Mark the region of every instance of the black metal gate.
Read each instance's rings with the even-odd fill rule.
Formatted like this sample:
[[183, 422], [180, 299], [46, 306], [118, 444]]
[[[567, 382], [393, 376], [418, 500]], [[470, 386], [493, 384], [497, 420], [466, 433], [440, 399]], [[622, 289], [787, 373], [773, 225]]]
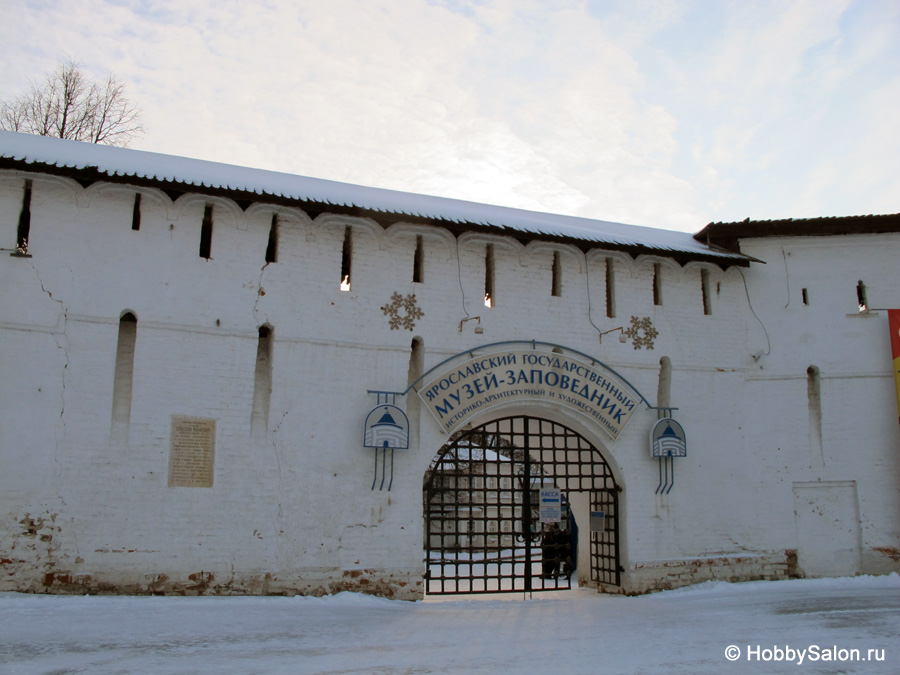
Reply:
[[[583, 546], [590, 544], [591, 580], [606, 584], [620, 585], [618, 546], [618, 488], [608, 465], [596, 448], [580, 435], [561, 424], [535, 417], [518, 416], [495, 420], [477, 428], [458, 433], [439, 452], [425, 476], [424, 486], [426, 593], [433, 594], [517, 592], [569, 589], [571, 572], [577, 559], [577, 548], [571, 531], [567, 495], [577, 492], [589, 492], [595, 528], [582, 521], [579, 536]], [[539, 497], [541, 487], [556, 487], [562, 492], [562, 516], [560, 525], [541, 523]]]

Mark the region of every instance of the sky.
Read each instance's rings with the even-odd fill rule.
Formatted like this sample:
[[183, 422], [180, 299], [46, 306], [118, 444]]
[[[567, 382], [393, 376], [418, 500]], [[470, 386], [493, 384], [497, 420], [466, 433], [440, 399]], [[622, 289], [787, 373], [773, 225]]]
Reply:
[[127, 95], [142, 108], [146, 133], [132, 148], [416, 193], [691, 232], [711, 222], [900, 212], [900, 2], [893, 0], [191, 0], [0, 0], [0, 98], [9, 99], [25, 91], [66, 56], [80, 61], [86, 74], [101, 80], [110, 71], [127, 83]]

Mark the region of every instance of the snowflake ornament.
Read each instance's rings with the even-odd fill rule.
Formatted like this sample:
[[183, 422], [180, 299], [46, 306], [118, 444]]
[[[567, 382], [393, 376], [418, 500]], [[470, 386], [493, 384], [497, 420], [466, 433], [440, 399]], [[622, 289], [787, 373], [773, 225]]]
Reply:
[[[389, 317], [389, 323], [391, 330], [402, 329], [413, 330], [415, 326], [415, 321], [424, 316], [424, 312], [417, 305], [416, 295], [412, 294], [403, 296], [396, 292], [392, 294], [391, 303], [381, 307], [382, 311]], [[401, 307], [404, 311], [405, 315], [401, 317], [400, 313]]]
[[[633, 345], [634, 349], [640, 349], [645, 346], [649, 350], [655, 349], [653, 339], [658, 336], [658, 331], [652, 325], [650, 317], [646, 317], [639, 319], [635, 316], [631, 316], [631, 326], [624, 331], [625, 336], [633, 340]], [[639, 335], [639, 331], [643, 331], [643, 336]]]

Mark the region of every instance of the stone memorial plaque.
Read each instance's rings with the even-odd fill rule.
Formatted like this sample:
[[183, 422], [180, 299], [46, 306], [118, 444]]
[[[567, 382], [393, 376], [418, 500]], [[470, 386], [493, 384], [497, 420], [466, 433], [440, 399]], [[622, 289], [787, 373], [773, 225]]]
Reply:
[[170, 457], [168, 487], [212, 487], [214, 474], [215, 420], [180, 416], [171, 416]]

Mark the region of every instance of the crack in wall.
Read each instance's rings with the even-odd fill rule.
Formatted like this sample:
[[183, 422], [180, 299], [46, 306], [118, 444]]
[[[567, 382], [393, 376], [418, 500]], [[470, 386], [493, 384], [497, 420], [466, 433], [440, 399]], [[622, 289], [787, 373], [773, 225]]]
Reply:
[[283, 491], [282, 490], [282, 473], [277, 441], [277, 435], [285, 419], [290, 410], [285, 410], [279, 422], [271, 432], [273, 452], [278, 473], [278, 509], [275, 532], [279, 542], [283, 541], [281, 538], [284, 533]]
[[[270, 263], [266, 262], [261, 268], [257, 284], [257, 295], [253, 306], [253, 310], [254, 321], [258, 322], [258, 306], [261, 297], [265, 295], [265, 291], [262, 284], [264, 273]], [[266, 321], [262, 322], [265, 323], [268, 319], [266, 316]]]
[[277, 439], [277, 433], [279, 432], [280, 428], [283, 423], [285, 418], [289, 412], [287, 409], [283, 414], [281, 419], [278, 424], [272, 431], [272, 441], [273, 451], [278, 471], [279, 485], [279, 491], [280, 493], [281, 477], [281, 470], [280, 459], [278, 454]]
[[[55, 331], [51, 333], [58, 349], [63, 351], [65, 359], [61, 377], [60, 410], [59, 418], [62, 429], [58, 427], [54, 432], [55, 441], [54, 456], [54, 462], [56, 466], [56, 478], [57, 488], [61, 480], [61, 468], [59, 460], [59, 448], [61, 437], [65, 435], [66, 377], [69, 361], [67, 327], [68, 316], [66, 307], [63, 301], [54, 297], [51, 291], [46, 288], [34, 263], [30, 260], [28, 261], [43, 292], [54, 302], [59, 303], [62, 317], [62, 337]], [[65, 501], [58, 489], [57, 495], [61, 502], [65, 505]]]

